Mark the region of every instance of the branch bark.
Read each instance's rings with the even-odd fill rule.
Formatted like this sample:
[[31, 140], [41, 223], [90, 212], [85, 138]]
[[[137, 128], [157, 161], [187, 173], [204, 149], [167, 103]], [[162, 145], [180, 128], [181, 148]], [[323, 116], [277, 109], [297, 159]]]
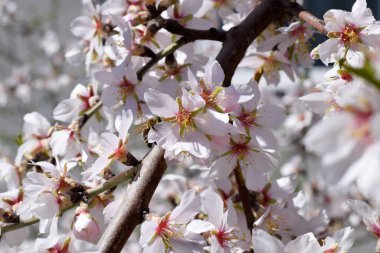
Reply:
[[207, 30], [201, 30], [191, 29], [184, 27], [178, 22], [174, 20], [170, 19], [165, 19], [161, 17], [157, 17], [156, 20], [160, 26], [161, 27], [174, 34], [180, 35], [184, 37], [187, 41], [204, 40], [210, 40], [219, 41], [223, 42], [226, 38], [227, 32], [215, 28], [211, 28]]
[[115, 216], [111, 221], [98, 244], [100, 252], [109, 253], [120, 252], [137, 225], [138, 225], [143, 221], [145, 212], [149, 212], [149, 203], [157, 186], [161, 179], [166, 168], [166, 164], [164, 158], [164, 150], [155, 145], [148, 155], [143, 159], [141, 168], [135, 179], [130, 185], [122, 202]]
[[216, 59], [220, 64], [224, 71], [225, 75], [223, 86], [228, 87], [231, 83], [231, 81], [236, 69], [243, 58], [248, 48], [251, 44], [270, 23], [281, 18], [285, 12], [285, 4], [289, 5], [289, 0], [262, 0], [250, 14], [238, 25], [230, 29], [227, 33], [225, 41], [221, 50], [217, 56]]

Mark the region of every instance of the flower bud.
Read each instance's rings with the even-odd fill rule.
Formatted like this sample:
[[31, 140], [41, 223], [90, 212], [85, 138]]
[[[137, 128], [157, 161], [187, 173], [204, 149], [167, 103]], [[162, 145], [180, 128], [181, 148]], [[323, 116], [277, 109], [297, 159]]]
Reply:
[[73, 233], [75, 237], [81, 240], [87, 241], [95, 244], [100, 237], [101, 233], [99, 226], [96, 221], [94, 217], [90, 214], [88, 209], [89, 208], [81, 206], [83, 207], [78, 207], [76, 211], [76, 215], [73, 228]]

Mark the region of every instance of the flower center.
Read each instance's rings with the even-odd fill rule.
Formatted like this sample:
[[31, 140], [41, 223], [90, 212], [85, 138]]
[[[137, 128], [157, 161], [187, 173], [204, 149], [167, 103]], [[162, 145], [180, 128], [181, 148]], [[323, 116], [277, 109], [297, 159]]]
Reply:
[[231, 229], [220, 228], [218, 230], [214, 231], [213, 232], [213, 233], [217, 239], [218, 242], [221, 247], [225, 249], [232, 248], [233, 246], [233, 240], [234, 240], [238, 239], [236, 237]]
[[249, 113], [251, 112], [243, 112], [238, 116], [238, 120], [240, 121], [243, 126], [248, 128], [250, 127], [257, 126], [257, 122], [256, 124], [255, 120], [257, 116], [257, 111], [255, 110], [256, 111]]
[[354, 25], [350, 24], [346, 24], [345, 28], [344, 28], [343, 32], [340, 33], [340, 38], [343, 43], [355, 43], [360, 42], [360, 35], [359, 37], [360, 30]]
[[186, 128], [190, 125], [191, 125], [192, 121], [192, 117], [191, 112], [188, 111], [184, 109], [182, 109], [176, 116], [176, 120], [179, 125]]
[[120, 94], [123, 98], [124, 99], [134, 93], [135, 87], [136, 86], [129, 81], [129, 80], [124, 77], [121, 83], [119, 83], [119, 90]]

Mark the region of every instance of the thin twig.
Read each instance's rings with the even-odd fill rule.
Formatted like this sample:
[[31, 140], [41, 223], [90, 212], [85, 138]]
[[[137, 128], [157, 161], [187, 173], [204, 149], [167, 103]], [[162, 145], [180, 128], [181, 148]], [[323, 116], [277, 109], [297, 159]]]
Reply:
[[[104, 192], [130, 179], [134, 176], [141, 166], [141, 164], [138, 165], [114, 177], [100, 185], [94, 188], [90, 189], [86, 191], [88, 198], [91, 199], [95, 197], [99, 194]], [[36, 223], [40, 221], [38, 218], [31, 218], [26, 220], [22, 220], [18, 223], [13, 224], [1, 227], [0, 228], [0, 234], [1, 236], [8, 232], [22, 228]], [[78, 203], [71, 203], [61, 208], [60, 212], [61, 214], [79, 205], [79, 201]]]
[[247, 225], [248, 230], [252, 232], [253, 225], [255, 221], [255, 218], [252, 211], [249, 191], [246, 186], [245, 183], [240, 166], [237, 166], [234, 170], [234, 175], [238, 190], [243, 207]]
[[211, 28], [207, 30], [202, 30], [190, 29], [183, 26], [178, 22], [175, 20], [169, 19], [165, 19], [161, 17], [156, 18], [156, 20], [161, 27], [174, 34], [180, 35], [184, 37], [187, 41], [206, 40], [210, 40], [223, 42], [226, 38], [227, 32], [222, 30], [219, 30], [215, 28]]
[[163, 50], [156, 55], [157, 56], [153, 58], [148, 62], [139, 70], [137, 72], [137, 76], [139, 80], [141, 80], [145, 73], [163, 58], [169, 55], [174, 52], [179, 48], [188, 43], [188, 42], [190, 42], [183, 38], [181, 38], [175, 42], [171, 44]]
[[323, 21], [304, 9], [302, 6], [295, 2], [296, 3], [291, 3], [286, 10], [292, 14], [292, 15], [297, 16], [318, 31], [324, 34], [327, 34], [327, 30], [326, 30], [324, 21]]

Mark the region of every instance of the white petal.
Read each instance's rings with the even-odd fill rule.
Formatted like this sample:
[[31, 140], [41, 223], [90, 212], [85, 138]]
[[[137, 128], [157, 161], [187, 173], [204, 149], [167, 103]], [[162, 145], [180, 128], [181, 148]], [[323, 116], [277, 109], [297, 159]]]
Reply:
[[191, 219], [198, 213], [199, 213], [201, 206], [201, 201], [200, 197], [196, 194], [195, 190], [191, 189], [191, 190], [186, 191], [182, 196], [180, 204], [173, 210], [169, 219], [174, 221], [177, 223], [186, 223]]
[[277, 238], [273, 237], [266, 232], [260, 229], [254, 229], [252, 234], [253, 248], [255, 253], [285, 253], [284, 247], [285, 247], [283, 243], [279, 240]]
[[144, 95], [144, 98], [148, 106], [152, 113], [158, 116], [163, 117], [170, 117], [175, 116], [178, 111], [178, 105], [174, 99], [168, 95], [153, 89], [149, 89]]
[[217, 227], [221, 225], [223, 218], [224, 205], [223, 201], [220, 196], [211, 189], [206, 189], [208, 190], [203, 191], [201, 195], [202, 199], [202, 204], [204, 209], [206, 213], [209, 217], [209, 221]]
[[196, 220], [191, 221], [187, 226], [187, 230], [191, 231], [191, 232], [199, 234], [202, 233], [215, 229], [215, 225], [207, 221], [201, 220], [196, 219]]

